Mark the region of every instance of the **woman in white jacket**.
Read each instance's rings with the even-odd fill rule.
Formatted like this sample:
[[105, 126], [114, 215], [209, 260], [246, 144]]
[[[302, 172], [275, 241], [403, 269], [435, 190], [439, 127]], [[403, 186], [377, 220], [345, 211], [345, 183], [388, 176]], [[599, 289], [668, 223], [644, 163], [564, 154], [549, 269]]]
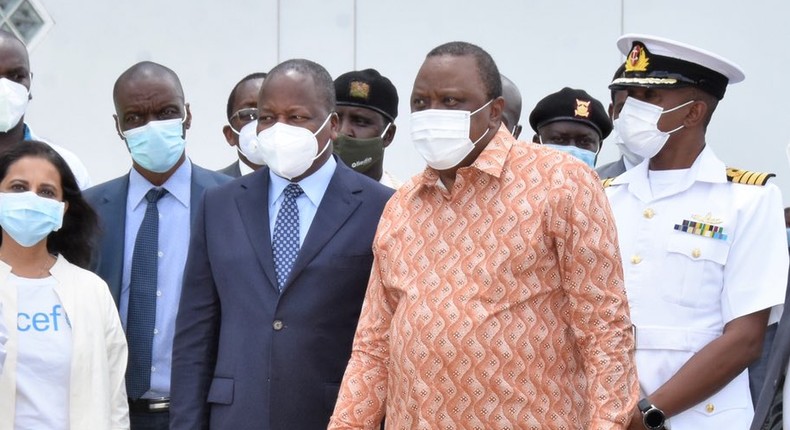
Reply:
[[3, 232], [0, 247], [0, 301], [4, 323], [8, 330], [7, 354], [0, 380], [0, 430], [39, 429], [80, 430], [129, 429], [128, 410], [124, 381], [127, 358], [127, 345], [116, 309], [106, 284], [97, 276], [86, 270], [92, 251], [91, 243], [97, 228], [97, 216], [83, 198], [72, 173], [62, 158], [46, 144], [25, 141], [0, 154], [0, 226]]

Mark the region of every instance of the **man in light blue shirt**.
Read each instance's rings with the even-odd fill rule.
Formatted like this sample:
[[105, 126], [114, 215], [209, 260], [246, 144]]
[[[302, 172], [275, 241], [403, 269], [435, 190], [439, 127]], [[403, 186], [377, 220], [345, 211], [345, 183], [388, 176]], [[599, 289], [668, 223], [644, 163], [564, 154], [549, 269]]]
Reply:
[[115, 128], [131, 154], [133, 167], [128, 174], [91, 188], [84, 194], [100, 216], [103, 235], [92, 267], [108, 284], [119, 309], [130, 346], [129, 367], [127, 371], [127, 393], [129, 397], [131, 430], [155, 429], [164, 430], [169, 428], [170, 370], [175, 321], [189, 242], [191, 220], [198, 201], [206, 188], [228, 182], [230, 178], [192, 164], [185, 154], [185, 134], [191, 123], [191, 115], [178, 76], [171, 70], [153, 62], [142, 62], [131, 67], [117, 79], [113, 93], [116, 111]]

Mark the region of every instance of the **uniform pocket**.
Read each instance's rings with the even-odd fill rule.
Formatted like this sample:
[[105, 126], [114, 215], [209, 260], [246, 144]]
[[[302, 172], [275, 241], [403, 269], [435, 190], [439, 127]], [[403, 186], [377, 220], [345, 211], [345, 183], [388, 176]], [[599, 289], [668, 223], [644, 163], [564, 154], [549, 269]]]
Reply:
[[674, 232], [668, 241], [666, 261], [663, 267], [668, 268], [667, 272], [662, 274], [664, 278], [662, 292], [663, 298], [669, 302], [684, 306], [694, 307], [709, 304], [713, 301], [719, 302], [722, 287], [721, 282], [723, 274], [723, 268], [729, 254], [729, 245], [727, 241], [680, 232]]

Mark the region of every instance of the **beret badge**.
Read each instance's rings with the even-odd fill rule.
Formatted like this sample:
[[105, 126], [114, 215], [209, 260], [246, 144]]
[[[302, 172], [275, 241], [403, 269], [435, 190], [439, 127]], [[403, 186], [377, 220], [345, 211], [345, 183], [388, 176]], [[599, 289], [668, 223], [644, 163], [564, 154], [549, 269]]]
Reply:
[[369, 97], [370, 90], [370, 86], [368, 83], [359, 81], [353, 81], [350, 83], [349, 94], [350, 97], [355, 98], [367, 100]]
[[574, 111], [574, 115], [578, 117], [589, 118], [590, 114], [590, 107], [591, 101], [587, 100], [582, 100], [576, 99], [576, 106]]

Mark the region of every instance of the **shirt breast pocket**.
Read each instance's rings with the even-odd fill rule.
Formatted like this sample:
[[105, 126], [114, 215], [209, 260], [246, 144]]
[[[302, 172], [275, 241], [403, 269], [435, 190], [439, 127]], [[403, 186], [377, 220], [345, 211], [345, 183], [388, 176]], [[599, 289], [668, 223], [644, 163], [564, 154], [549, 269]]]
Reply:
[[666, 263], [663, 267], [665, 273], [657, 274], [665, 281], [659, 281], [664, 299], [671, 303], [691, 307], [707, 307], [713, 304], [717, 306], [721, 296], [723, 270], [729, 251], [729, 243], [724, 240], [717, 239], [685, 233], [675, 232], [670, 238], [667, 247]]

